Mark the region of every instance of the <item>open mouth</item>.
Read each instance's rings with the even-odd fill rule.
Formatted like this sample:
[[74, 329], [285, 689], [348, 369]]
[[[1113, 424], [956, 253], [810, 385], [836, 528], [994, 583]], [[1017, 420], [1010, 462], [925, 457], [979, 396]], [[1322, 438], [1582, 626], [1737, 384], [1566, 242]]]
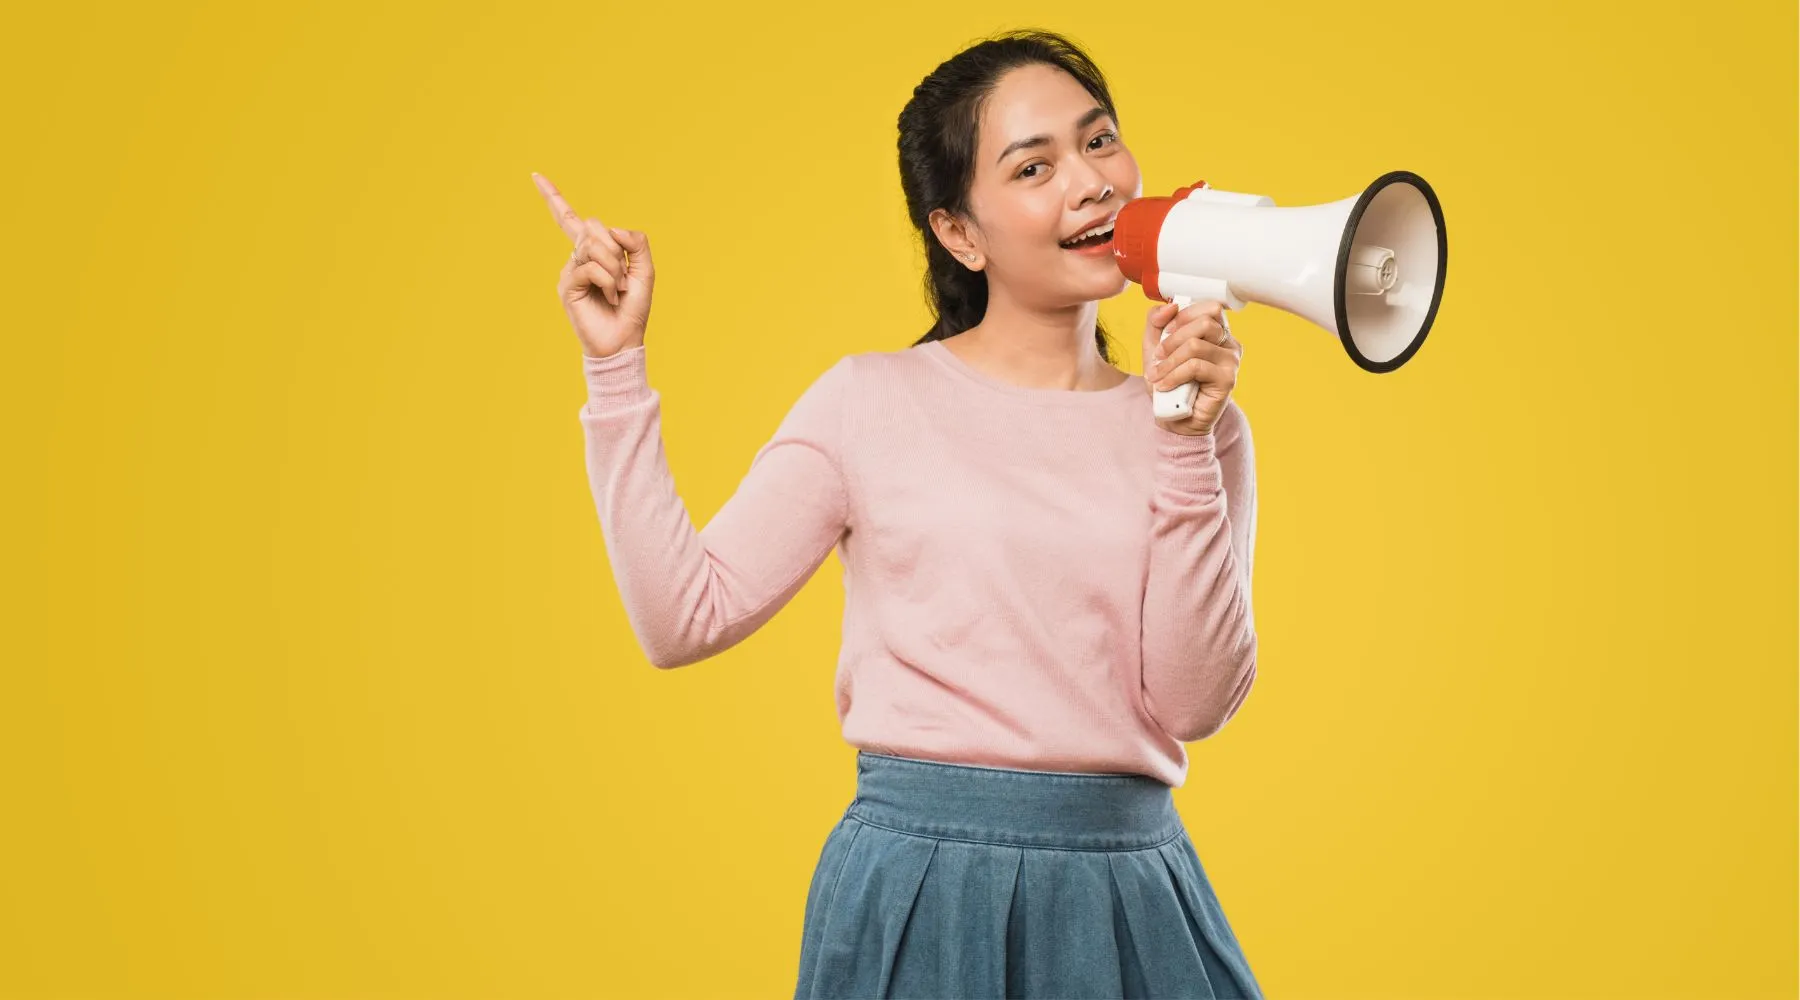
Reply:
[[1085, 250], [1098, 248], [1110, 244], [1112, 240], [1114, 225], [1109, 222], [1089, 230], [1077, 238], [1072, 240], [1062, 241], [1059, 245], [1065, 249], [1074, 250]]

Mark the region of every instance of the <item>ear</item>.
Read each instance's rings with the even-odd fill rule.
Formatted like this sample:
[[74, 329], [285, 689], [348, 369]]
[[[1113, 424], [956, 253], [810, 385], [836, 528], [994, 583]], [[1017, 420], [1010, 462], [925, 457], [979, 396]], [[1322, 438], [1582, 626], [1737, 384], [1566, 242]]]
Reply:
[[977, 249], [969, 239], [964, 226], [943, 208], [933, 210], [928, 219], [934, 234], [940, 243], [954, 256], [966, 263], [970, 262], [970, 255], [977, 254]]

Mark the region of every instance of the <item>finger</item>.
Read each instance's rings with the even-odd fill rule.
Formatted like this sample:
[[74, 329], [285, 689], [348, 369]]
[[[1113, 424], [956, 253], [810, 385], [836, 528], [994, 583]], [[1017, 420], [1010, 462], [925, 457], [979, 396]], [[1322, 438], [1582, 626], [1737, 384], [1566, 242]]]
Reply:
[[624, 249], [628, 255], [627, 274], [633, 278], [648, 277], [654, 274], [654, 264], [647, 235], [641, 231], [613, 227], [609, 227], [608, 232]]
[[1224, 306], [1221, 302], [1206, 300], [1191, 302], [1186, 308], [1176, 309], [1174, 303], [1165, 303], [1152, 309], [1147, 322], [1147, 330], [1159, 331], [1159, 340], [1167, 340], [1176, 328], [1203, 321], [1209, 317], [1219, 322], [1224, 323]]
[[562, 300], [571, 302], [587, 294], [588, 283], [578, 272], [584, 263], [569, 259], [564, 265], [560, 273], [557, 288], [558, 295]]
[[[586, 234], [604, 250], [606, 255], [623, 265], [626, 252], [604, 223], [597, 218], [587, 218], [583, 220], [586, 229]], [[600, 259], [602, 255], [596, 252], [593, 259]]]
[[1166, 303], [1152, 309], [1147, 327], [1172, 335], [1174, 330], [1205, 319], [1206, 317], [1223, 318], [1223, 303], [1207, 300], [1200, 300], [1191, 303], [1184, 308], [1177, 309], [1174, 303]]
[[582, 259], [598, 261], [606, 264], [609, 271], [622, 280], [627, 273], [625, 252], [607, 231], [607, 227], [597, 219], [584, 219], [588, 234], [578, 246]]
[[1167, 327], [1152, 353], [1152, 357], [1157, 360], [1170, 358], [1177, 348], [1191, 340], [1198, 339], [1216, 343], [1222, 339], [1225, 329], [1221, 322], [1214, 319], [1210, 312], [1203, 311], [1192, 315], [1183, 314]]
[[1151, 365], [1151, 377], [1158, 377], [1188, 359], [1200, 356], [1197, 345], [1203, 342], [1193, 336], [1191, 328], [1177, 333], [1174, 333], [1159, 346], [1159, 350]]
[[1235, 363], [1236, 355], [1230, 348], [1196, 337], [1190, 337], [1177, 345], [1164, 357], [1152, 364], [1149, 378], [1160, 378], [1164, 373], [1172, 371], [1189, 360], [1199, 359], [1224, 368]]
[[1164, 302], [1151, 307], [1147, 312], [1142, 345], [1142, 356], [1147, 367], [1157, 355], [1158, 345], [1161, 341], [1163, 331], [1178, 313], [1174, 303]]
[[611, 304], [616, 307], [619, 303], [618, 279], [598, 261], [590, 261], [577, 268], [576, 273], [578, 280], [600, 289], [603, 297]]
[[581, 218], [569, 205], [555, 186], [548, 179], [534, 172], [531, 176], [548, 204], [553, 216], [565, 233], [574, 242], [579, 242], [584, 232]]
[[1221, 343], [1227, 339], [1228, 328], [1222, 305], [1217, 303], [1207, 303], [1208, 308], [1189, 307], [1192, 311], [1185, 311], [1171, 324], [1172, 328], [1179, 327], [1188, 334], [1216, 343]]
[[624, 264], [621, 258], [614, 253], [609, 251], [594, 238], [588, 237], [577, 248], [579, 255], [577, 262], [581, 264], [592, 263], [603, 267], [621, 288], [625, 274]]
[[1224, 303], [1216, 300], [1199, 300], [1190, 303], [1185, 309], [1180, 310], [1180, 318], [1184, 321], [1196, 320], [1201, 317], [1208, 316], [1217, 321], [1223, 322], [1224, 312]]
[[1233, 375], [1205, 358], [1191, 358], [1175, 366], [1153, 381], [1153, 387], [1158, 391], [1165, 391], [1190, 382], [1230, 383], [1235, 379]]

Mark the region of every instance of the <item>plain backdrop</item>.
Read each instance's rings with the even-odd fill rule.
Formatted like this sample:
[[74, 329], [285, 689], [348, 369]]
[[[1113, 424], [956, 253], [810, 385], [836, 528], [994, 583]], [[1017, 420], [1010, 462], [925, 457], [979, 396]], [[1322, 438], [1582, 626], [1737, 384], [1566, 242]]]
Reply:
[[[1442, 197], [1449, 235], [1448, 290], [1425, 348], [1398, 373], [1364, 374], [1323, 330], [1259, 305], [1234, 317], [1246, 354], [1237, 391], [1257, 438], [1259, 684], [1228, 728], [1198, 745], [1177, 802], [1251, 963], [1272, 998], [1793, 997], [1796, 990], [1796, 11], [1787, 3], [919, 3], [900, 5], [575, 4], [39, 5], [11, 13], [0, 46], [6, 108], [5, 218], [6, 664], [0, 675], [0, 996], [39, 998], [383, 998], [774, 997], [791, 992], [807, 879], [855, 781], [831, 697], [844, 591], [836, 557], [765, 630], [711, 661], [660, 673], [637, 648], [613, 586], [582, 460], [580, 350], [553, 291], [568, 246], [528, 176], [544, 172], [581, 212], [649, 233], [660, 273], [647, 349], [672, 471], [696, 524], [719, 508], [801, 389], [845, 353], [908, 347], [930, 324], [896, 170], [894, 120], [915, 84], [940, 61], [993, 30], [1037, 26], [1068, 33], [1107, 71], [1149, 195], [1199, 180], [1301, 206], [1347, 197], [1392, 168], [1420, 172]], [[1148, 300], [1135, 287], [1100, 308], [1134, 372]]]

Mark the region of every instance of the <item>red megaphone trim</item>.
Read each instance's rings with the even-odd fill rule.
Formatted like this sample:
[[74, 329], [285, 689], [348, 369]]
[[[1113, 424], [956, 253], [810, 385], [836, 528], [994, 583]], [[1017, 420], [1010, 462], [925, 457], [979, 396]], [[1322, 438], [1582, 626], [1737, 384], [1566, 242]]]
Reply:
[[1160, 272], [1157, 256], [1157, 247], [1163, 222], [1172, 207], [1193, 191], [1207, 187], [1204, 179], [1178, 189], [1170, 196], [1141, 197], [1127, 202], [1116, 215], [1112, 242], [1115, 261], [1122, 274], [1142, 287], [1148, 298], [1158, 301], [1165, 301], [1156, 281]]

